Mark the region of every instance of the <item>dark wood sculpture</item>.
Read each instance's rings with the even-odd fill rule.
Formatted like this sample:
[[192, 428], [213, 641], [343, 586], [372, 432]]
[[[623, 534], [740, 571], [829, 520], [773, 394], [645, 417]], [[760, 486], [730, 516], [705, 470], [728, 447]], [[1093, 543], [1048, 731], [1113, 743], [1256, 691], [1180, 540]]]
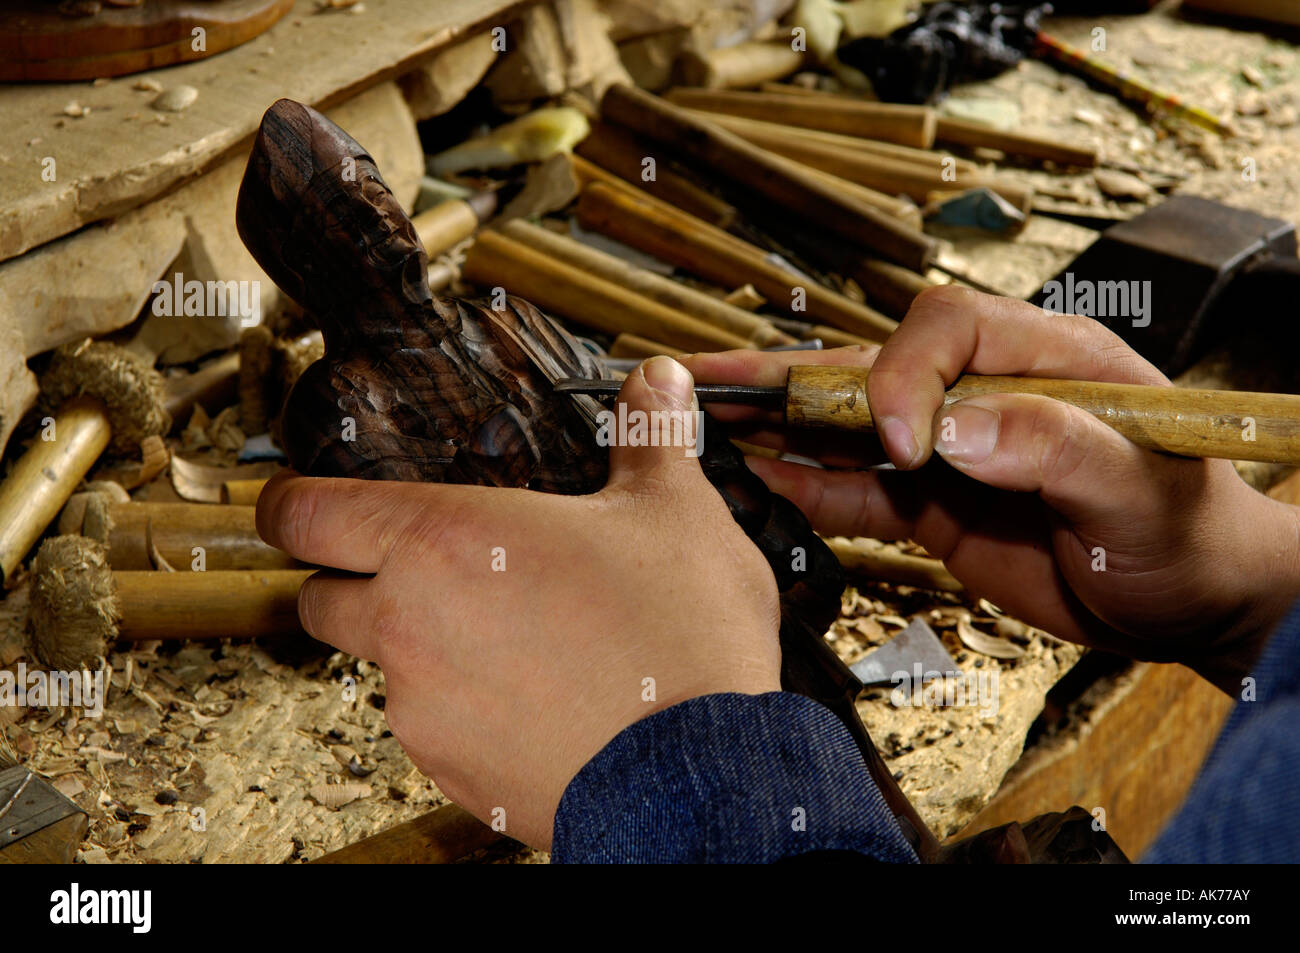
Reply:
[[[294, 467], [304, 474], [522, 487], [569, 494], [592, 493], [604, 484], [607, 456], [594, 440], [594, 401], [553, 394], [552, 384], [561, 377], [604, 377], [602, 365], [564, 330], [526, 301], [509, 296], [499, 311], [478, 302], [433, 297], [426, 282], [427, 257], [409, 220], [365, 151], [343, 131], [308, 106], [281, 99], [264, 116], [240, 190], [237, 209], [238, 233], [268, 275], [313, 317], [323, 333], [327, 353], [300, 377], [286, 404], [282, 426], [286, 451]], [[857, 715], [854, 700], [862, 686], [821, 637], [838, 614], [843, 577], [837, 561], [792, 503], [772, 493], [747, 467], [719, 424], [706, 422], [701, 466], [737, 522], [770, 562], [782, 599], [783, 684], [826, 705], [848, 725], [905, 834], [926, 860], [935, 855], [937, 843], [891, 777]], [[344, 439], [345, 417], [353, 421], [355, 439]]]

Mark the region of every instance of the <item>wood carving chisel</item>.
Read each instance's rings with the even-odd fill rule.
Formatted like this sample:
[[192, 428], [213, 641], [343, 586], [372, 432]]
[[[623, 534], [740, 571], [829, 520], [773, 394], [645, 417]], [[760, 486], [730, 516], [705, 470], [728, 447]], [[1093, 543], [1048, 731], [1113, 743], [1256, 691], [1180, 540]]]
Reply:
[[[1300, 465], [1300, 395], [1239, 392], [1026, 377], [963, 375], [947, 390], [945, 404], [978, 395], [1029, 394], [1048, 397], [1080, 407], [1140, 446], [1176, 455]], [[868, 368], [815, 365], [790, 367], [785, 386], [696, 384], [695, 393], [701, 403], [736, 403], [783, 413], [788, 426], [865, 432], [875, 429], [867, 394]], [[555, 385], [558, 392], [606, 396], [616, 395], [621, 381], [565, 379]]]

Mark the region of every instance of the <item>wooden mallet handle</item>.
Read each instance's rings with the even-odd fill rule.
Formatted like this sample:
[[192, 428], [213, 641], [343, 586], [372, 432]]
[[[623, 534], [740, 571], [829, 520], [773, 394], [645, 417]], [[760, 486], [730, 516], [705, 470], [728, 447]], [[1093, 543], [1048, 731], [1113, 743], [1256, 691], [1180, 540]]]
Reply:
[[[1007, 376], [964, 375], [947, 392], [946, 403], [981, 394], [1035, 394], [1066, 402], [1087, 411], [1140, 446], [1182, 456], [1249, 460], [1300, 465], [1300, 395], [1268, 394]], [[867, 396], [868, 369], [821, 366], [791, 367], [787, 382], [787, 422], [794, 426], [867, 431], [875, 427]]]

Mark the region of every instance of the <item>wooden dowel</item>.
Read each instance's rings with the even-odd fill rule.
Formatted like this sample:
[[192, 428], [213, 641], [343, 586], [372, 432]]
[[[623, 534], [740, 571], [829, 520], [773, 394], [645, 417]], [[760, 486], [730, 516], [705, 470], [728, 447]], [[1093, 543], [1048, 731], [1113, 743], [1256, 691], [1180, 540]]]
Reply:
[[762, 82], [783, 78], [802, 69], [808, 60], [806, 52], [794, 50], [789, 41], [750, 41], [712, 50], [702, 55], [692, 52], [685, 53], [679, 58], [676, 68], [684, 81], [692, 85], [713, 88], [749, 87]]
[[1077, 146], [1037, 136], [1001, 130], [983, 123], [940, 116], [937, 121], [936, 136], [939, 141], [971, 148], [992, 148], [1011, 156], [1054, 162], [1060, 165], [1090, 168], [1099, 165], [1099, 154], [1095, 147]]
[[[750, 123], [737, 134], [747, 141], [773, 153], [888, 195], [905, 195], [920, 203], [927, 202], [934, 193], [954, 192], [983, 187], [990, 188], [1025, 213], [1031, 212], [1034, 194], [1031, 188], [1001, 177], [992, 177], [958, 164], [961, 160], [949, 159], [951, 166], [945, 169], [942, 156], [937, 162], [923, 164], [826, 143], [810, 137], [789, 136], [772, 124]], [[911, 264], [898, 262], [915, 271], [922, 270]]]
[[892, 196], [825, 171], [773, 152], [773, 158], [798, 167], [802, 174], [808, 175], [840, 193], [857, 199], [897, 219], [913, 229], [921, 229], [923, 225], [923, 216], [920, 208], [913, 202]]
[[554, 232], [521, 220], [515, 220], [500, 227], [502, 233], [538, 251], [652, 299], [667, 307], [691, 316], [746, 339], [759, 348], [795, 344], [794, 338], [778, 330], [762, 317], [727, 304], [720, 299], [636, 266], [626, 261]]
[[[798, 320], [814, 319], [870, 340], [884, 340], [898, 324], [882, 314], [808, 280], [803, 281], [771, 260], [759, 249], [682, 212], [644, 202], [632, 193], [595, 183], [584, 189], [577, 206], [579, 222], [586, 228], [599, 231], [725, 288], [751, 282], [775, 309], [785, 310]], [[794, 289], [802, 289], [802, 298]]]
[[917, 295], [935, 284], [923, 276], [885, 261], [862, 258], [857, 260], [848, 273], [859, 284], [870, 300], [876, 301], [885, 312], [900, 320], [905, 316]]
[[851, 346], [879, 344], [879, 342], [870, 340], [824, 325], [808, 323], [787, 318], [773, 318], [773, 323], [785, 331], [797, 337], [802, 341], [821, 340], [824, 346], [829, 347]]
[[652, 177], [647, 178], [648, 171], [644, 161], [653, 155], [653, 148], [623, 128], [600, 122], [594, 124], [588, 136], [574, 148], [578, 156], [674, 206], [722, 228], [729, 228], [737, 218], [737, 211], [731, 204], [712, 194], [660, 162], [656, 162]]
[[301, 631], [297, 606], [299, 589], [313, 570], [169, 572], [114, 571], [113, 580], [121, 620], [117, 636], [120, 640], [191, 639], [273, 636]]
[[966, 588], [946, 568], [940, 560], [903, 553], [876, 541], [835, 537], [824, 540], [851, 579], [860, 578], [869, 582], [882, 582], [944, 592], [962, 592]]
[[319, 864], [441, 864], [452, 863], [480, 850], [509, 841], [507, 836], [486, 825], [457, 805], [449, 803], [432, 811], [322, 856], [311, 862]]
[[819, 225], [844, 240], [874, 252], [881, 257], [919, 271], [928, 267], [939, 251], [939, 242], [850, 195], [842, 194], [814, 176], [804, 174], [795, 166], [777, 161], [772, 153], [663, 99], [623, 84], [613, 84], [605, 94], [601, 103], [602, 117], [639, 133], [718, 174], [727, 177], [791, 213]]
[[667, 307], [609, 281], [597, 277], [522, 244], [494, 230], [482, 231], [469, 251], [464, 267], [465, 280], [484, 287], [501, 286], [545, 309], [595, 329], [613, 334], [627, 331], [693, 351], [711, 351], [754, 347], [748, 340]]
[[166, 384], [165, 407], [175, 426], [181, 425], [196, 402], [210, 409], [213, 405], [226, 407], [237, 398], [237, 382], [240, 356], [238, 351], [234, 350], [205, 364], [193, 373], [169, 379]]
[[824, 146], [830, 151], [838, 151], [852, 155], [876, 155], [940, 172], [946, 165], [959, 173], [976, 174], [981, 170], [976, 163], [932, 150], [919, 149], [845, 134], [798, 127], [773, 121], [745, 118], [723, 113], [691, 109], [690, 112], [757, 143], [795, 139]]
[[723, 300], [732, 305], [752, 312], [766, 304], [766, 300], [751, 284], [747, 283], [730, 291]]
[[[944, 116], [936, 114], [935, 141], [970, 148], [987, 148], [999, 150], [1010, 156], [1049, 161], [1068, 166], [1094, 167], [1101, 161], [1098, 152], [1094, 147], [1061, 143], [1047, 137], [1001, 130], [984, 123]], [[803, 97], [815, 97], [834, 101], [867, 102], [854, 93], [840, 93], [783, 83], [764, 83], [759, 87], [762, 92], [784, 96]]]
[[229, 480], [223, 483], [220, 495], [222, 504], [255, 506], [259, 496], [268, 479], [242, 479], [238, 480]]
[[189, 571], [198, 555], [193, 550], [201, 547], [203, 564], [207, 570], [296, 568], [301, 565], [289, 555], [268, 545], [260, 537], [255, 526], [255, 507], [181, 502], [130, 502], [87, 506], [81, 527], [67, 529], [103, 543], [107, 546], [109, 563], [116, 570], [154, 570], [148, 543], [150, 539], [161, 556], [177, 571]]
[[446, 251], [475, 232], [481, 223], [492, 214], [496, 206], [495, 193], [477, 193], [469, 199], [448, 199], [414, 216], [411, 221], [430, 259]]
[[855, 280], [871, 302], [892, 319], [903, 320], [917, 294], [934, 284], [929, 279], [902, 267], [863, 255], [855, 249], [846, 247], [817, 233], [799, 228], [792, 228], [787, 237], [793, 246], [840, 273]]
[[[1035, 394], [1063, 401], [1085, 410], [1141, 447], [1184, 456], [1224, 458], [1300, 465], [1300, 395], [1265, 394], [1021, 377], [964, 375], [946, 392], [946, 404], [971, 396], [993, 394]], [[868, 373], [865, 369], [806, 366], [792, 368], [788, 377], [787, 420], [791, 425], [867, 431], [874, 426], [866, 389]]]
[[665, 98], [679, 106], [724, 113], [747, 118], [889, 142], [920, 149], [930, 149], [934, 143], [936, 124], [935, 113], [930, 107], [870, 102], [839, 97], [816, 97], [759, 92], [676, 88], [665, 93]]
[[638, 359], [645, 359], [653, 356], [664, 355], [676, 358], [684, 356], [687, 352], [633, 334], [623, 333], [616, 336], [607, 352], [611, 358]]
[[104, 404], [91, 396], [80, 396], [67, 401], [54, 416], [54, 440], [37, 440], [18, 460], [0, 486], [0, 568], [6, 581], [58, 513], [108, 444], [111, 437], [111, 428]]

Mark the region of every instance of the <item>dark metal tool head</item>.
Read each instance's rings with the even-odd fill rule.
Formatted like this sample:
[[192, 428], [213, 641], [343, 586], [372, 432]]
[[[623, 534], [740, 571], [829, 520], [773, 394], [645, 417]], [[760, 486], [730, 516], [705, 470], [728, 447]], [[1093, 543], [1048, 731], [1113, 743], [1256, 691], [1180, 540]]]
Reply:
[[[694, 390], [700, 403], [733, 403], [773, 410], [784, 410], [787, 390], [783, 387], [742, 385], [722, 385], [696, 384]], [[554, 387], [557, 393], [583, 394], [599, 397], [612, 397], [618, 394], [622, 385], [622, 381], [570, 378], [558, 381]]]

